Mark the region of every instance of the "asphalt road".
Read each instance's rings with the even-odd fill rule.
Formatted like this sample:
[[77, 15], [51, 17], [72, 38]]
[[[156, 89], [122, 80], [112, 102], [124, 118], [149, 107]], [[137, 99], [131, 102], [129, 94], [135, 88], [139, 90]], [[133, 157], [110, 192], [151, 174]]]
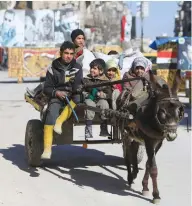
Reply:
[[[137, 179], [131, 191], [126, 183], [127, 173], [122, 156], [122, 149], [121, 145], [90, 145], [87, 150], [80, 146], [70, 145], [53, 147], [53, 159], [47, 163], [46, 167], [37, 169], [28, 167], [24, 149], [24, 143], [25, 129], [28, 119], [39, 118], [39, 113], [30, 105], [24, 102], [24, 94], [26, 86], [33, 87], [37, 84], [0, 84], [0, 130], [1, 134], [0, 143], [0, 205], [11, 206], [40, 206], [44, 205], [49, 206], [56, 205], [79, 206], [83, 205], [94, 206], [102, 205], [111, 206], [121, 205], [122, 206], [140, 206], [151, 205], [152, 194], [149, 197], [143, 197], [140, 193], [142, 189], [141, 182], [144, 172], [145, 160], [139, 165], [140, 171]], [[157, 156], [157, 162], [159, 170], [159, 174], [158, 178], [160, 194], [162, 199], [160, 205], [167, 206], [191, 206], [191, 133], [186, 131], [186, 118], [179, 127], [177, 139], [173, 142], [169, 142], [165, 141]], [[75, 129], [75, 138], [82, 138], [84, 129], [82, 126]], [[97, 126], [94, 129], [94, 137], [97, 138], [99, 130]], [[152, 193], [151, 186], [150, 180], [150, 192]], [[189, 114], [192, 111], [188, 110]]]

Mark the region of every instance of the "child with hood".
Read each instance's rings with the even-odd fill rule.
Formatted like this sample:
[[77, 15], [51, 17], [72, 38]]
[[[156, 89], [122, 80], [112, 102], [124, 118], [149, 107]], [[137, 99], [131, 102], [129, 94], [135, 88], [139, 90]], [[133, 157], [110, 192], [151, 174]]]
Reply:
[[[107, 61], [106, 66], [106, 76], [107, 76], [109, 80], [113, 81], [120, 80], [121, 78], [121, 76], [119, 68], [117, 64], [114, 59], [111, 59]], [[116, 101], [122, 91], [122, 87], [121, 84], [115, 84], [113, 85], [112, 86], [112, 107], [115, 111], [116, 109]]]

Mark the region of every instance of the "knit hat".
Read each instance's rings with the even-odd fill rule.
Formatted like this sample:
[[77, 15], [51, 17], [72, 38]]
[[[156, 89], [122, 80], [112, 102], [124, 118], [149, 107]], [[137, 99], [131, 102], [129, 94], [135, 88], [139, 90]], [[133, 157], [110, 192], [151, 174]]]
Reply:
[[84, 32], [80, 29], [76, 29], [72, 31], [71, 36], [72, 42], [74, 42], [77, 36], [82, 35], [83, 35], [85, 39], [85, 35]]

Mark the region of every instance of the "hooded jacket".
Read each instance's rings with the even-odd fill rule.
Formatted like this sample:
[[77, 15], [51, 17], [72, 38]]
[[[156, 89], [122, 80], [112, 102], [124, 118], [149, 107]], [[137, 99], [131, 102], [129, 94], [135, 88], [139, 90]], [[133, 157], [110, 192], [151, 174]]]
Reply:
[[[121, 80], [121, 76], [120, 72], [119, 67], [116, 63], [114, 59], [111, 59], [107, 61], [106, 66], [106, 72], [107, 74], [107, 70], [111, 68], [115, 68], [116, 70], [115, 77], [113, 79], [109, 79], [112, 81]], [[121, 84], [114, 84], [116, 85], [112, 85], [112, 90], [115, 90], [116, 89], [120, 91], [121, 93], [122, 89], [122, 88]]]
[[76, 90], [81, 83], [83, 76], [82, 68], [78, 63], [77, 64], [75, 59], [72, 60], [71, 63], [67, 64], [63, 61], [61, 57], [59, 57], [53, 61], [51, 66], [48, 69], [46, 74], [46, 78], [44, 88], [44, 92], [47, 96], [51, 98], [55, 98], [56, 97], [55, 94], [57, 90], [64, 91], [72, 91]]

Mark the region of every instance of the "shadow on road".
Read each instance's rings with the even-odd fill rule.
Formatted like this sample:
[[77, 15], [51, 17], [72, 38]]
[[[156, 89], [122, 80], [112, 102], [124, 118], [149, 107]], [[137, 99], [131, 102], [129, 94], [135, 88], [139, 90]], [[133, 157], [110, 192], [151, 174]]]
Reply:
[[[113, 171], [106, 166], [115, 167], [118, 170], [126, 170], [124, 163], [124, 159], [120, 157], [110, 155], [106, 155], [104, 152], [93, 149], [85, 149], [81, 147], [77, 146], [57, 146], [57, 149], [53, 147], [53, 161], [45, 162], [42, 168], [43, 170], [48, 172], [54, 175], [63, 180], [68, 181], [83, 188], [85, 186], [94, 188], [96, 190], [118, 195], [123, 196], [131, 196], [143, 199], [150, 202], [151, 200], [140, 195], [141, 193], [133, 190], [128, 187], [126, 182], [118, 173]], [[99, 172], [87, 170], [87, 166], [97, 166], [107, 171], [109, 175], [104, 174]], [[68, 178], [64, 175], [71, 176]]]
[[29, 173], [31, 177], [37, 177], [39, 176], [38, 169], [30, 167], [27, 165], [27, 161], [25, 157], [26, 157], [24, 149], [24, 146], [19, 144], [15, 144], [11, 147], [4, 149], [0, 149], [0, 153], [2, 154], [4, 159], [5, 159], [12, 162], [12, 164], [18, 167], [19, 169]]
[[[6, 160], [11, 161], [13, 165], [17, 166], [21, 170], [29, 173], [31, 177], [38, 177], [40, 174], [40, 170], [46, 171], [58, 177], [59, 178], [77, 185], [80, 187], [88, 186], [93, 188], [96, 190], [102, 191], [123, 196], [127, 196], [128, 195], [149, 201], [151, 200], [140, 195], [140, 192], [135, 191], [131, 189], [127, 186], [127, 182], [117, 173], [113, 171], [106, 167], [107, 166], [113, 167], [119, 170], [126, 170], [124, 163], [124, 159], [120, 157], [110, 155], [106, 155], [104, 152], [93, 149], [85, 149], [81, 147], [77, 146], [68, 145], [53, 147], [53, 153], [52, 160], [44, 162], [43, 167], [39, 168], [34, 168], [28, 167], [25, 157], [24, 145], [14, 144], [13, 146], [5, 149], [0, 149], [0, 152]], [[110, 173], [109, 175], [103, 174], [98, 172], [87, 170], [87, 166], [98, 166]], [[70, 175], [70, 178], [64, 177], [65, 174]]]
[[[117, 194], [115, 195], [124, 196], [130, 196], [142, 199], [150, 202], [152, 201], [148, 198], [143, 197], [140, 192], [134, 190], [129, 188], [126, 181], [120, 176], [113, 172], [107, 168], [103, 167], [105, 169], [111, 173], [112, 174], [116, 176], [117, 177], [108, 176], [108, 175], [93, 171], [91, 171], [83, 169], [77, 169], [73, 168], [68, 171], [63, 168], [59, 167], [51, 168], [46, 167], [42, 169], [54, 175], [63, 180], [71, 182], [76, 185], [77, 185], [83, 189], [84, 186], [88, 187], [92, 187], [94, 189], [98, 191], [102, 191], [106, 193]], [[70, 175], [70, 178], [63, 177], [64, 174]], [[58, 172], [54, 172], [52, 169], [56, 170]], [[57, 173], [59, 172], [60, 174]]]

